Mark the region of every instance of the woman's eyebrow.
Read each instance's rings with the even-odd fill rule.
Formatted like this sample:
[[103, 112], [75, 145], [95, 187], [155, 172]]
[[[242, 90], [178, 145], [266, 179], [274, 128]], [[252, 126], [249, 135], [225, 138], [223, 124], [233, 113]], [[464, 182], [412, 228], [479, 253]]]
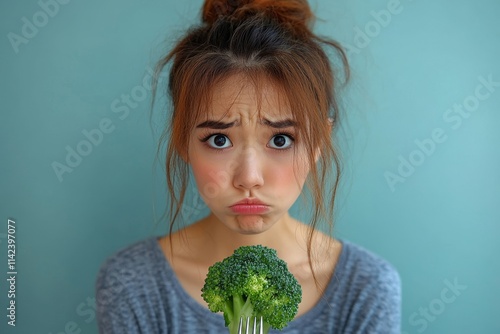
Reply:
[[279, 121], [276, 121], [274, 122], [267, 119], [263, 119], [262, 122], [263, 125], [269, 126], [273, 128], [276, 128], [281, 129], [279, 128], [295, 127], [297, 124], [297, 122], [296, 122], [291, 119], [287, 119]]
[[226, 123], [219, 121], [208, 120], [206, 121], [205, 121], [196, 126], [196, 128], [202, 128], [221, 129], [226, 129], [232, 127], [237, 122]]
[[[220, 122], [222, 121], [207, 120], [197, 125], [196, 128], [205, 128], [216, 129], [220, 130], [229, 128], [235, 126], [236, 120], [230, 123]], [[267, 119], [263, 119], [259, 122], [266, 126], [279, 129], [283, 128], [292, 127], [296, 127], [297, 123], [291, 119], [287, 119], [278, 121], [271, 121]]]

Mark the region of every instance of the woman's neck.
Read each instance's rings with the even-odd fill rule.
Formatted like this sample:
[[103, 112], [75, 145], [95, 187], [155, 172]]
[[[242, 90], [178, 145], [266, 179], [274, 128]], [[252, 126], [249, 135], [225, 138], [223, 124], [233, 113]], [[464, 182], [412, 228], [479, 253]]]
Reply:
[[[309, 268], [309, 261], [307, 249], [310, 227], [294, 219], [287, 214], [271, 228], [259, 234], [241, 234], [230, 230], [214, 216], [210, 215], [191, 225], [175, 233], [172, 237], [173, 254], [171, 254], [173, 261], [177, 257], [195, 259], [199, 263], [205, 265], [211, 265], [233, 254], [234, 250], [241, 246], [258, 244], [275, 249], [279, 257], [293, 267]], [[325, 253], [329, 252], [329, 244], [332, 239], [317, 231], [312, 242], [312, 257], [318, 259], [324, 259]]]

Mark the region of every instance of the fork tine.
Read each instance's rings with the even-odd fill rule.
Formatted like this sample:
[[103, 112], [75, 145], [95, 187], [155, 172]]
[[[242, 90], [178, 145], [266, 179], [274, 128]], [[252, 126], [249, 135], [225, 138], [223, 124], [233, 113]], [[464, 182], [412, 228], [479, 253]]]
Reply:
[[238, 327], [238, 334], [242, 334], [242, 327], [243, 319], [241, 316], [240, 319]]
[[[246, 317], [245, 330], [245, 334], [258, 334], [263, 334], [263, 318], [261, 315], [259, 322], [259, 326], [257, 324], [257, 317], [254, 317], [253, 326], [251, 326], [251, 318], [253, 317]], [[238, 334], [242, 334], [243, 328], [243, 317], [240, 317], [240, 319], [238, 327]], [[257, 333], [257, 327], [259, 327], [259, 332]], [[252, 332], [250, 333], [250, 329]]]

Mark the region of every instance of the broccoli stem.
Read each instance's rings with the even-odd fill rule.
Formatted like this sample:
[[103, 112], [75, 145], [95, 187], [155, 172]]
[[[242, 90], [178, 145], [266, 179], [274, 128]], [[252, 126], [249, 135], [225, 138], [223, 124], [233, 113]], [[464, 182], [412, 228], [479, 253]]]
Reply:
[[253, 315], [253, 306], [249, 298], [244, 299], [242, 295], [233, 295], [232, 318], [226, 319], [230, 321], [228, 326], [230, 334], [238, 334], [238, 327], [241, 316], [244, 319]]

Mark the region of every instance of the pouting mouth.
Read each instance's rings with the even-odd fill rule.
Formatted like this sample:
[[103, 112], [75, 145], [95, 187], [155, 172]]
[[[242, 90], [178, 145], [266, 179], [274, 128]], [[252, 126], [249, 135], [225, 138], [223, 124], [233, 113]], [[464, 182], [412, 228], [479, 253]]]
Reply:
[[258, 199], [256, 198], [246, 198], [242, 200], [233, 204], [232, 206], [241, 205], [267, 205]]

